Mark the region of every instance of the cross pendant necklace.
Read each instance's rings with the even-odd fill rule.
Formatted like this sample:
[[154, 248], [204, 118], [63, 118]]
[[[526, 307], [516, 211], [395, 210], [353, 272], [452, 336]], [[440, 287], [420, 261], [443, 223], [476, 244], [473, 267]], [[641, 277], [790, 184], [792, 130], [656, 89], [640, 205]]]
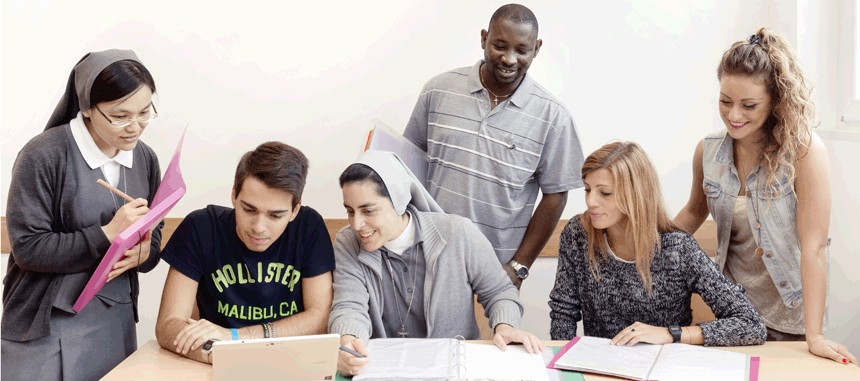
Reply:
[[[399, 321], [401, 324], [400, 330], [396, 333], [402, 338], [408, 337], [408, 332], [406, 328], [406, 321], [408, 318], [414, 299], [417, 275], [415, 269], [416, 260], [417, 253], [415, 253], [413, 257], [413, 262], [412, 266], [413, 270], [412, 279], [412, 286], [407, 310], [405, 318], [400, 313], [399, 303], [395, 300], [395, 306]], [[387, 253], [383, 252], [382, 254], [389, 270], [395, 295], [398, 294], [397, 282], [394, 280], [395, 274], [391, 261]]]
[[491, 91], [487, 85], [485, 83], [483, 79], [483, 73], [482, 69], [483, 67], [483, 63], [482, 65], [479, 69], [479, 78], [482, 85], [492, 97], [492, 101], [494, 105], [498, 105], [500, 98], [505, 99], [511, 96], [515, 90], [508, 94], [502, 95], [497, 95]]

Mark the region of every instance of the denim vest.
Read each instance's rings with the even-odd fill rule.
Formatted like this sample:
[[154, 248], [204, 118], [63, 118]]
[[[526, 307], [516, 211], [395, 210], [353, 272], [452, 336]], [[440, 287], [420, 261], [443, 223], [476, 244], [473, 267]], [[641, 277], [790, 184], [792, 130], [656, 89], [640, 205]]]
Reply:
[[[761, 256], [772, 279], [786, 306], [791, 310], [800, 306], [802, 301], [801, 284], [800, 249], [796, 223], [796, 196], [789, 181], [789, 171], [783, 166], [779, 167], [773, 188], [763, 189], [767, 176], [763, 167], [758, 163], [746, 179], [746, 192], [749, 223], [757, 246], [755, 254]], [[740, 189], [740, 184], [733, 156], [733, 140], [724, 130], [707, 136], [704, 140], [703, 149], [703, 189], [707, 197], [708, 208], [717, 225], [718, 244], [715, 259], [720, 269], [724, 270], [730, 238], [734, 205]]]

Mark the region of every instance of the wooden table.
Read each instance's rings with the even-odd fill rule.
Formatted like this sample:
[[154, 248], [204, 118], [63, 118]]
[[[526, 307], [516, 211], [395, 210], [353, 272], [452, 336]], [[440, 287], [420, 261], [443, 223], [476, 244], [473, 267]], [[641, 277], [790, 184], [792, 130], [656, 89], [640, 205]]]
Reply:
[[[734, 347], [723, 347], [718, 349], [739, 352], [761, 357], [759, 380], [763, 381], [772, 380], [860, 380], [860, 367], [852, 365], [842, 365], [827, 359], [819, 358], [809, 353], [805, 342], [768, 342], [760, 346]], [[135, 380], [211, 380], [212, 376], [211, 366], [182, 357], [160, 347], [155, 340], [148, 342], [110, 372], [102, 380], [116, 380], [120, 381]], [[586, 380], [620, 380], [616, 378], [585, 374]], [[565, 345], [560, 341], [550, 341], [547, 345]]]

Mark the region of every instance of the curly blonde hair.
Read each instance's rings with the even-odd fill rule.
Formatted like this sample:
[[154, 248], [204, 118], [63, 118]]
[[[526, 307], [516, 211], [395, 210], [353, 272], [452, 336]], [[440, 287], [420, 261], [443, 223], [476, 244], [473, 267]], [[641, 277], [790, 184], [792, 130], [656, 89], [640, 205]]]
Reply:
[[786, 166], [789, 172], [789, 183], [793, 185], [796, 174], [795, 164], [806, 152], [811, 140], [812, 128], [816, 127], [814, 120], [814, 105], [811, 99], [811, 84], [804, 76], [795, 53], [787, 41], [777, 34], [762, 27], [757, 33], [742, 41], [735, 42], [723, 55], [717, 71], [718, 79], [722, 79], [724, 75], [737, 75], [750, 77], [766, 86], [772, 99], [771, 113], [764, 125], [764, 138], [760, 141], [761, 151], [758, 160], [765, 169], [767, 175], [764, 188], [776, 188], [776, 173], [780, 165]]
[[[661, 252], [661, 233], [679, 230], [666, 211], [658, 177], [656, 170], [641, 146], [632, 142], [612, 142], [601, 147], [586, 158], [582, 168], [583, 179], [589, 174], [600, 169], [608, 169], [613, 182], [614, 197], [620, 211], [627, 217], [625, 229], [632, 239], [635, 256], [635, 264], [647, 293], [651, 295], [651, 262], [655, 254]], [[593, 276], [599, 280], [599, 264], [607, 262], [609, 249], [603, 237], [604, 231], [593, 226], [586, 212], [581, 215], [582, 224], [588, 238], [587, 245], [587, 255]]]

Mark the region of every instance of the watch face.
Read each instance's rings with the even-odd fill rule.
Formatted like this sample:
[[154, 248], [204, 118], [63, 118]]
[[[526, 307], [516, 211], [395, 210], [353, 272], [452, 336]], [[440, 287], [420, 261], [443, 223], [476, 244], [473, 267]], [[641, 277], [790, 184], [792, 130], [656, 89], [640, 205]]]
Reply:
[[520, 279], [524, 279], [528, 277], [529, 273], [528, 274], [528, 269], [525, 267], [521, 267], [516, 271], [516, 274]]

